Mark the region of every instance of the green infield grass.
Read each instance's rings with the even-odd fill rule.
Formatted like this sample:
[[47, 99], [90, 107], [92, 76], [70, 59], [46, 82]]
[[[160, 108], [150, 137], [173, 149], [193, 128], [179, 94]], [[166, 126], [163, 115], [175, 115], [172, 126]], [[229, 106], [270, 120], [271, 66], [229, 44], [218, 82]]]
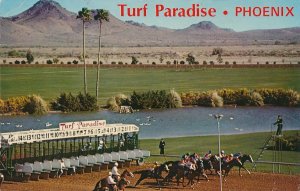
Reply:
[[[134, 91], [161, 90], [165, 90], [174, 89], [179, 92], [212, 90], [222, 88], [248, 88], [252, 89], [259, 88], [291, 88], [298, 91], [300, 90], [300, 72], [298, 68], [217, 68], [206, 69], [202, 68], [198, 69], [182, 69], [176, 72], [175, 68], [148, 68], [137, 67], [133, 68], [105, 68], [101, 69], [100, 80], [100, 104], [105, 104], [108, 98], [119, 93], [130, 94]], [[62, 92], [68, 92], [77, 93], [83, 90], [83, 67], [0, 67], [0, 78], [1, 98], [6, 99], [13, 96], [19, 96], [33, 94], [38, 94], [48, 101], [52, 100]], [[88, 92], [95, 96], [96, 67], [87, 69]]]
[[[162, 163], [168, 160], [179, 160], [179, 158], [175, 156], [181, 156], [186, 153], [191, 153], [191, 154], [195, 152], [202, 156], [210, 150], [212, 150], [213, 155], [218, 153], [218, 136], [196, 136], [194, 137], [166, 138], [165, 155], [175, 155], [174, 157], [155, 156], [150, 158], [146, 159], [147, 162], [151, 162], [158, 161]], [[247, 154], [252, 154], [253, 160], [257, 160], [258, 155], [263, 147], [266, 140], [271, 134], [266, 132], [264, 133], [256, 133], [237, 135], [221, 135], [221, 149], [225, 151], [226, 154], [241, 152]], [[273, 158], [275, 153], [273, 150], [266, 150], [262, 156], [261, 161], [273, 161], [291, 163], [299, 163], [300, 159], [300, 153], [298, 147], [298, 151], [282, 151], [276, 153], [276, 160]], [[151, 154], [159, 154], [159, 139], [147, 139], [143, 140], [140, 140], [140, 148], [151, 151]], [[300, 166], [296, 167], [288, 166], [281, 166], [281, 172], [289, 173], [293, 173], [300, 174]], [[273, 166], [266, 164], [257, 164], [256, 171], [267, 171], [269, 172], [273, 170]], [[292, 135], [299, 134], [300, 131], [285, 131], [284, 134], [287, 135]], [[248, 162], [247, 162], [245, 164], [250, 171], [254, 165]], [[278, 170], [278, 164], [274, 167]], [[271, 140], [270, 144], [271, 146], [273, 142]]]

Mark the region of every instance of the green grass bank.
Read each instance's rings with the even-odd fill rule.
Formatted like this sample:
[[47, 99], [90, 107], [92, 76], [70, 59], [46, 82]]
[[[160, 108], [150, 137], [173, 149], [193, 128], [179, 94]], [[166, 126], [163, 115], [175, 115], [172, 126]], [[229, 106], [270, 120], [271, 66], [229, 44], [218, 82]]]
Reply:
[[[182, 69], [178, 71], [174, 68], [102, 68], [100, 75], [100, 105], [105, 104], [108, 98], [119, 93], [129, 94], [134, 91], [163, 90], [175, 89], [177, 92], [200, 91], [210, 90], [224, 88], [248, 88], [252, 89], [257, 88], [291, 88], [300, 92], [300, 68], [238, 68]], [[52, 100], [62, 92], [71, 92], [76, 94], [80, 91], [83, 92], [83, 67], [36, 67], [0, 67], [0, 81], [1, 93], [0, 95], [2, 99], [7, 99], [8, 97], [35, 94], [39, 95], [48, 101]], [[88, 90], [93, 96], [95, 94], [96, 68], [88, 68], [87, 72]]]
[[[196, 152], [202, 156], [211, 149], [214, 154], [218, 154], [218, 136], [196, 136], [194, 137], [190, 137], [168, 138], [165, 139], [166, 143], [165, 151], [166, 155], [182, 155], [187, 152], [192, 153]], [[265, 140], [272, 134], [267, 132], [261, 133], [256, 133], [236, 135], [221, 135], [221, 149], [228, 153], [228, 154], [232, 153], [241, 152], [247, 154], [251, 154], [254, 160], [256, 160], [259, 153], [264, 144]], [[140, 141], [140, 147], [144, 149], [150, 150], [152, 154], [159, 154], [159, 139], [145, 139]], [[282, 151], [282, 162], [293, 163], [299, 163], [300, 159], [300, 152], [294, 151]], [[281, 166], [281, 171], [285, 173], [289, 173], [300, 174], [300, 167], [295, 167]], [[179, 160], [175, 157], [150, 157], [146, 162], [152, 162], [156, 161], [163, 162], [167, 160]], [[273, 156], [274, 152], [271, 150], [266, 150], [263, 155], [261, 160], [266, 161], [273, 161]], [[258, 164], [257, 167], [257, 171], [263, 171], [272, 172], [272, 165]], [[300, 129], [299, 131], [284, 131], [283, 134], [286, 135], [292, 135], [300, 133]], [[246, 166], [248, 169], [252, 169], [252, 164], [247, 161]]]

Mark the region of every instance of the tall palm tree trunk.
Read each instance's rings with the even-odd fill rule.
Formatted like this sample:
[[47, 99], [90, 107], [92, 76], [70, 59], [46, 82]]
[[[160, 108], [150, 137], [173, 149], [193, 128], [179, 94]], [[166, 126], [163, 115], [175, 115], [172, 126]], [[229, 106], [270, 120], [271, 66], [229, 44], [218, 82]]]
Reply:
[[87, 94], [87, 77], [86, 68], [85, 53], [85, 21], [83, 21], [83, 54], [84, 70], [84, 93]]
[[102, 23], [100, 20], [99, 25], [99, 37], [98, 52], [98, 58], [97, 62], [98, 60], [97, 67], [97, 74], [96, 89], [96, 97], [98, 103], [99, 90], [99, 86], [100, 74], [100, 61], [101, 45], [101, 33]]

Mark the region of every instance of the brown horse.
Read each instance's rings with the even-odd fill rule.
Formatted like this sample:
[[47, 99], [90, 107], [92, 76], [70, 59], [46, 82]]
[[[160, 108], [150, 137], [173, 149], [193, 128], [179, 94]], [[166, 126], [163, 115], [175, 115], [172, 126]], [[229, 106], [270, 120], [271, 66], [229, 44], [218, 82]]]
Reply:
[[[133, 173], [126, 169], [120, 176], [119, 182], [118, 180], [116, 187], [117, 185], [117, 190], [121, 190], [124, 191], [126, 186], [130, 183], [127, 179], [126, 181], [126, 177], [134, 177]], [[110, 191], [110, 187], [107, 181], [107, 177], [102, 179], [97, 182], [93, 191]]]
[[239, 168], [239, 175], [242, 176], [240, 172], [241, 171], [241, 167], [242, 168], [248, 172], [249, 175], [250, 173], [250, 171], [244, 167], [244, 163], [247, 161], [250, 161], [248, 162], [252, 163], [254, 162], [252, 156], [247, 154], [243, 154], [237, 157], [240, 161], [242, 165], [237, 164]]
[[162, 172], [165, 171], [165, 172], [169, 172], [169, 169], [168, 164], [165, 163], [161, 165], [156, 167], [153, 169], [149, 169], [145, 170], [135, 171], [134, 174], [141, 174], [141, 175], [137, 182], [136, 181], [135, 187], [143, 180], [147, 178], [152, 178], [156, 180], [158, 186], [159, 184], [160, 186], [159, 179], [165, 179], [162, 176]]
[[[242, 164], [240, 160], [236, 158], [232, 158], [234, 159], [226, 163], [222, 163], [221, 166], [223, 172], [224, 170], [224, 179], [226, 182], [226, 175], [227, 177], [231, 169], [235, 166], [242, 166]], [[219, 163], [220, 165], [218, 156], [214, 155], [211, 158], [211, 160], [213, 167], [215, 170], [217, 174], [222, 173], [221, 171], [220, 173]]]

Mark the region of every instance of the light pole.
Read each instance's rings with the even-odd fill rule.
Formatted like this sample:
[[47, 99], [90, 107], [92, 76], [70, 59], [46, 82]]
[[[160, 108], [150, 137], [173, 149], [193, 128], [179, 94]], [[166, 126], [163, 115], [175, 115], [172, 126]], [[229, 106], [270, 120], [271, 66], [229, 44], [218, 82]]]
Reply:
[[[220, 191], [222, 191], [222, 176], [221, 161], [220, 152], [221, 154], [221, 147], [220, 132], [220, 121], [223, 117], [223, 115], [221, 114], [215, 114], [214, 117], [217, 121], [218, 135], [218, 145], [219, 161], [219, 171], [220, 187]], [[210, 116], [212, 116], [211, 114]]]

